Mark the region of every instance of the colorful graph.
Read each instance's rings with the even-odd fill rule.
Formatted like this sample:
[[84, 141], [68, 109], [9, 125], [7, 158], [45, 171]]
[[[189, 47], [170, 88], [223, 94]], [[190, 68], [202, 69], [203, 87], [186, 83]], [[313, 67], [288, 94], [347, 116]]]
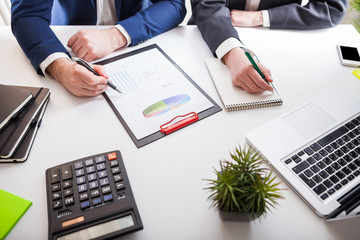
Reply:
[[146, 118], [150, 118], [164, 113], [175, 109], [183, 105], [191, 99], [187, 94], [183, 94], [179, 95], [176, 95], [157, 102], [153, 104], [148, 107], [142, 112], [143, 114]]

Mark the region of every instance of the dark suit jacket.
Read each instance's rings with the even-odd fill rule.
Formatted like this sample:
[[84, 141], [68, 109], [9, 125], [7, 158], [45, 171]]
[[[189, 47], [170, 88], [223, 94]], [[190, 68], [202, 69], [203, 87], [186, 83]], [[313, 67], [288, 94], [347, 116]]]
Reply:
[[[347, 0], [309, 0], [308, 4], [304, 6], [300, 5], [301, 1], [297, 0], [260, 0], [259, 10], [268, 10], [270, 21], [270, 28], [279, 29], [316, 29], [332, 27], [339, 24], [345, 13], [347, 6]], [[232, 25], [230, 17], [230, 10], [234, 9], [241, 10], [245, 9], [246, 0], [191, 0], [193, 14], [188, 24], [197, 24], [198, 27], [205, 41], [214, 55], [217, 48], [223, 41], [231, 37], [240, 39], [237, 32]]]
[[[40, 63], [53, 53], [58, 52], [64, 52], [69, 54], [50, 28], [49, 25], [95, 25], [97, 21], [96, 0], [12, 0], [12, 8], [11, 25], [13, 33], [25, 53], [38, 73], [42, 74], [39, 67]], [[184, 0], [115, 0], [116, 9], [119, 23], [123, 26], [130, 36], [132, 41], [131, 46], [141, 42], [168, 30], [178, 25], [185, 18], [186, 10]]]

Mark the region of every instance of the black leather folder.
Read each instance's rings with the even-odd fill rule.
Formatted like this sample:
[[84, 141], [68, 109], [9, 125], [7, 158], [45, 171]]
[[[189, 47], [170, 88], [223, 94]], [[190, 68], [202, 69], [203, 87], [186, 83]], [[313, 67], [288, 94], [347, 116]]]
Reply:
[[48, 98], [50, 94], [49, 89], [45, 88], [27, 87], [21, 87], [29, 90], [32, 92], [33, 98], [29, 104], [20, 112], [18, 113], [16, 117], [5, 126], [0, 133], [0, 158], [6, 159], [12, 157], [16, 149], [17, 149], [29, 130], [32, 124]]
[[28, 89], [21, 88], [13, 86], [5, 85], [0, 84], [0, 132], [3, 127], [22, 110], [33, 98], [32, 92]]

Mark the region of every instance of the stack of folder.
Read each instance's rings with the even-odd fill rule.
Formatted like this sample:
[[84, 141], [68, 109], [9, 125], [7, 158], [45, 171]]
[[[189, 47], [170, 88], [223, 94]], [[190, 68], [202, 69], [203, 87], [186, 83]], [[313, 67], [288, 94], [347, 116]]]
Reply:
[[41, 88], [20, 86], [12, 86], [0, 84], [0, 162], [24, 162], [27, 158], [39, 127], [47, 105], [50, 97], [49, 89], [45, 88]]

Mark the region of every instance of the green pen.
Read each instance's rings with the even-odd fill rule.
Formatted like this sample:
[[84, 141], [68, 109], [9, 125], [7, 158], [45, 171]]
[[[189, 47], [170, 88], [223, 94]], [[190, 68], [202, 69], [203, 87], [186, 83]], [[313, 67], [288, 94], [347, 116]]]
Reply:
[[255, 69], [263, 79], [266, 83], [273, 87], [274, 90], [278, 93], [276, 89], [273, 85], [272, 83], [271, 83], [267, 80], [266, 80], [265, 76], [260, 69], [249, 52], [245, 50], [245, 54]]

